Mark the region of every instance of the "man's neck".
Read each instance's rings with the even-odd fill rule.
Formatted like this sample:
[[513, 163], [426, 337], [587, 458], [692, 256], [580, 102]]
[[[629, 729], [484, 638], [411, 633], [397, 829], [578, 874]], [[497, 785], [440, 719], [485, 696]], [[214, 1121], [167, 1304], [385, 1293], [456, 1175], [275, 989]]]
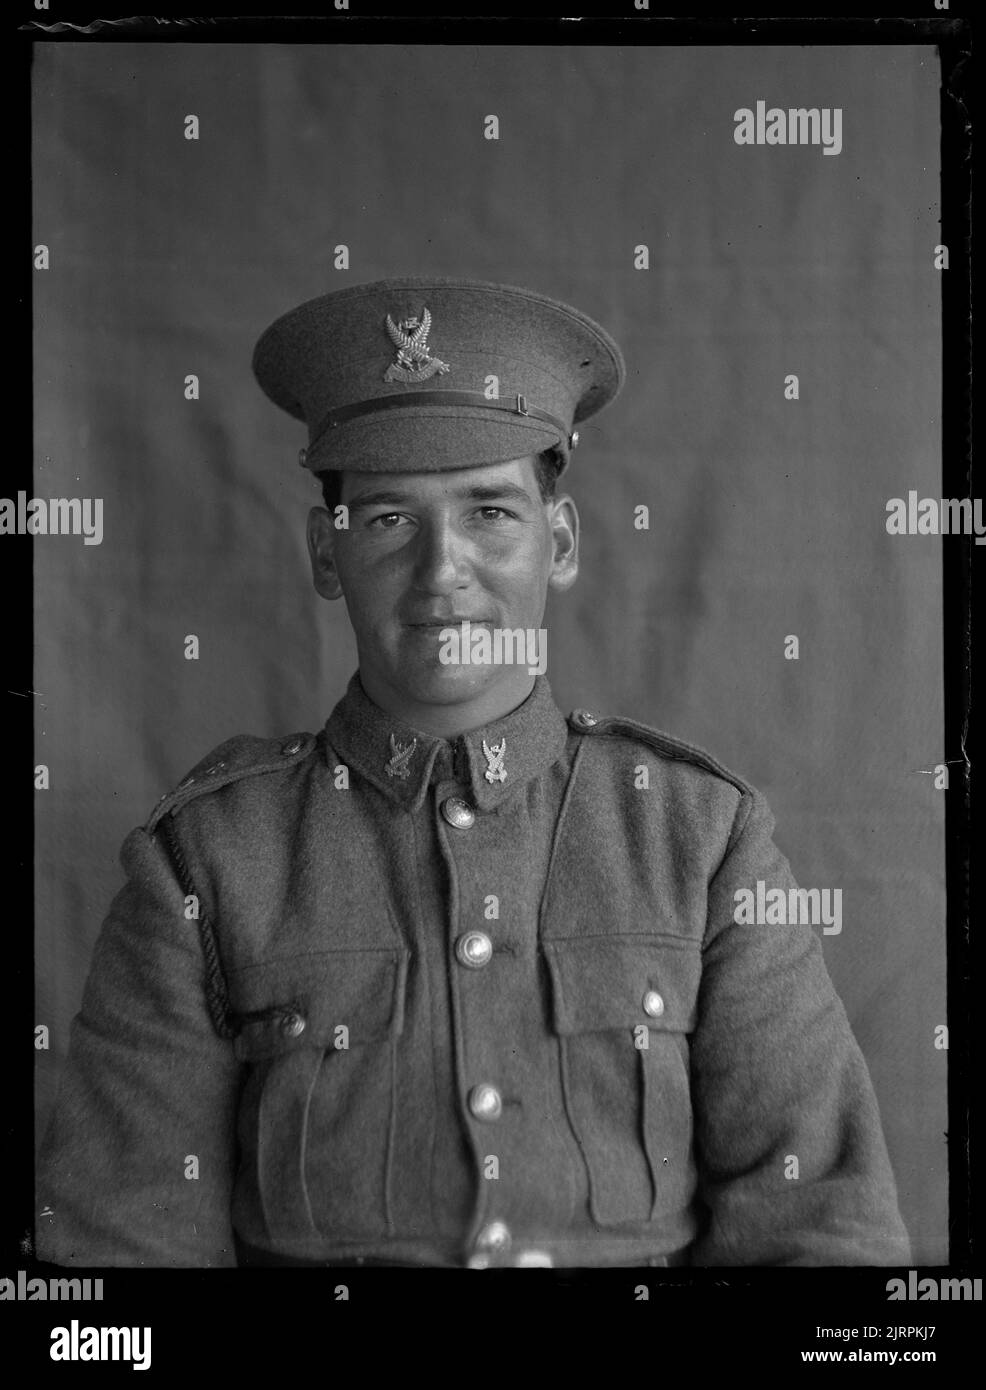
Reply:
[[514, 678], [481, 691], [468, 700], [447, 704], [439, 704], [416, 701], [365, 674], [361, 669], [359, 673], [360, 682], [367, 697], [380, 708], [422, 733], [448, 740], [494, 723], [518, 708], [530, 695], [537, 679], [523, 670], [512, 673]]

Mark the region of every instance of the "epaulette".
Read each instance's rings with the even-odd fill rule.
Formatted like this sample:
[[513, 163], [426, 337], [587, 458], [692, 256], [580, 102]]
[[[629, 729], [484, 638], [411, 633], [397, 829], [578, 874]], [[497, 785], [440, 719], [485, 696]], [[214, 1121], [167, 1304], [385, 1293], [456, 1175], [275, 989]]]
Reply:
[[173, 790], [165, 794], [155, 806], [144, 828], [150, 834], [164, 815], [178, 811], [191, 800], [246, 777], [281, 770], [307, 757], [315, 747], [317, 737], [310, 733], [300, 733], [279, 739], [267, 739], [250, 735], [235, 736], [215, 748], [192, 769]]
[[665, 758], [692, 763], [725, 780], [745, 794], [753, 791], [752, 786], [699, 747], [689, 744], [635, 720], [618, 716], [597, 716], [584, 709], [576, 709], [568, 717], [568, 723], [576, 732], [594, 737], [608, 735], [640, 740]]

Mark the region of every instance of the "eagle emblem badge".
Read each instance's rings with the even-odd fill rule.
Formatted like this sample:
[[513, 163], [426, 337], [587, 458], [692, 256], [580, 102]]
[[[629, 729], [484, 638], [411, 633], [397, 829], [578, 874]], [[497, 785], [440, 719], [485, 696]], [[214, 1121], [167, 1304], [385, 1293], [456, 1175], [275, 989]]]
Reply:
[[484, 775], [489, 783], [506, 781], [507, 773], [503, 765], [506, 745], [505, 736], [498, 745], [489, 746], [483, 739], [482, 748], [488, 765]]
[[401, 744], [397, 742], [393, 733], [390, 733], [390, 741], [391, 757], [385, 765], [385, 771], [389, 776], [404, 780], [409, 777], [410, 770], [408, 764], [417, 746], [417, 739], [413, 737], [409, 744]]
[[432, 321], [430, 311], [424, 307], [421, 317], [411, 317], [395, 323], [390, 313], [386, 317], [387, 332], [396, 349], [396, 360], [388, 367], [383, 379], [389, 382], [398, 381], [409, 383], [425, 380], [436, 374], [444, 374], [450, 370], [449, 365], [429, 353], [427, 341]]

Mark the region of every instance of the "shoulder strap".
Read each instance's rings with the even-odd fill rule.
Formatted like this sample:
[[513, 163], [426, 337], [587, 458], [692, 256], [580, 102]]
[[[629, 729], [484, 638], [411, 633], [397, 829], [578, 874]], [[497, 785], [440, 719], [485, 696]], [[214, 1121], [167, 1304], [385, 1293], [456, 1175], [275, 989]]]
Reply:
[[725, 780], [744, 794], [754, 791], [751, 785], [716, 760], [704, 750], [630, 718], [618, 716], [597, 716], [584, 709], [577, 709], [568, 716], [568, 723], [576, 732], [593, 738], [613, 736], [641, 741], [664, 758], [692, 763]]
[[221, 744], [199, 762], [173, 790], [165, 794], [155, 806], [144, 828], [148, 833], [152, 833], [163, 815], [178, 811], [193, 799], [246, 777], [281, 770], [298, 762], [310, 755], [316, 746], [317, 737], [310, 733], [301, 733], [280, 739], [268, 739], [247, 735], [239, 735]]

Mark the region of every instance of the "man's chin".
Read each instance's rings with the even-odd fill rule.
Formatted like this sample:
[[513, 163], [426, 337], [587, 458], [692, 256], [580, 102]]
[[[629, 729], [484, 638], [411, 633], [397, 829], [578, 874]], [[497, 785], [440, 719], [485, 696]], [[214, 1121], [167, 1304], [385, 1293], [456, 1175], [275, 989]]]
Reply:
[[424, 662], [410, 659], [392, 674], [389, 684], [410, 701], [423, 704], [447, 705], [462, 703], [478, 697], [499, 686], [523, 682], [526, 670], [514, 666], [443, 664], [437, 660]]

